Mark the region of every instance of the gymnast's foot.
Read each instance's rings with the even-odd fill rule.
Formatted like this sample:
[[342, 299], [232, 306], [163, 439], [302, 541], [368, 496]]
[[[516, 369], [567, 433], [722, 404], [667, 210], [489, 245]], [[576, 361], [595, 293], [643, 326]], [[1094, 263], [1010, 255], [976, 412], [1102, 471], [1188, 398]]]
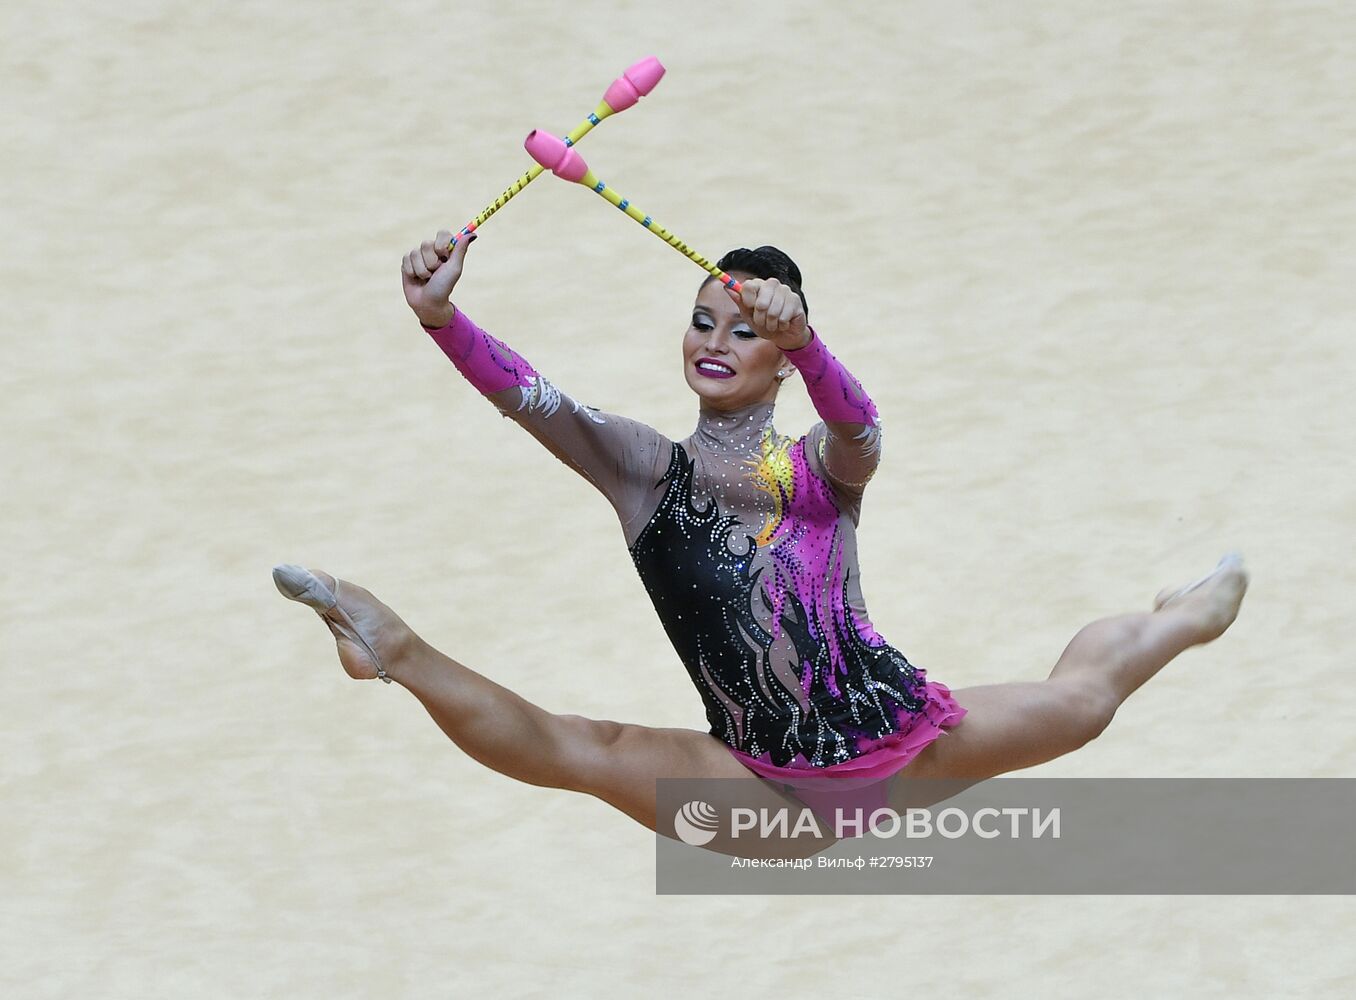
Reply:
[[284, 564], [273, 568], [274, 583], [284, 596], [312, 607], [319, 614], [336, 638], [339, 658], [346, 672], [355, 679], [381, 679], [391, 683], [390, 672], [411, 650], [418, 640], [412, 630], [391, 610], [365, 589], [320, 571], [313, 572], [298, 566]]
[[1223, 634], [1236, 618], [1249, 581], [1249, 577], [1240, 554], [1231, 552], [1225, 555], [1212, 572], [1194, 582], [1178, 588], [1166, 588], [1158, 593], [1154, 603], [1154, 612], [1179, 612], [1191, 615], [1198, 621], [1200, 628], [1200, 643], [1209, 642]]

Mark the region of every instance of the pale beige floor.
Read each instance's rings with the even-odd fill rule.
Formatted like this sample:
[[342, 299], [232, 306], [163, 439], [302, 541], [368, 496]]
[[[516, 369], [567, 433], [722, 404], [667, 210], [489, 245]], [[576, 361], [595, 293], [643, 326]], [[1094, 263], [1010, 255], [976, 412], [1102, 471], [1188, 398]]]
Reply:
[[[1353, 987], [1355, 907], [1343, 898], [656, 898], [651, 835], [593, 800], [514, 784], [462, 758], [401, 689], [347, 683], [318, 621], [274, 593], [268, 567], [284, 559], [324, 567], [369, 585], [443, 648], [553, 710], [700, 728], [701, 707], [643, 595], [607, 506], [465, 386], [404, 310], [396, 274], [401, 253], [440, 226], [464, 222], [525, 167], [524, 133], [575, 125], [623, 65], [655, 52], [670, 71], [653, 95], [580, 145], [597, 172], [702, 251], [770, 240], [801, 261], [817, 326], [873, 393], [887, 425], [886, 463], [868, 495], [862, 532], [868, 603], [884, 635], [951, 686], [1040, 676], [1084, 621], [1137, 607], [1239, 546], [1256, 574], [1241, 620], [1221, 643], [1188, 654], [1128, 704], [1104, 739], [1041, 773], [1088, 776], [1348, 776], [1356, 765], [1352, 672], [1353, 382], [1356, 250], [1356, 7], [1346, 3], [573, 3], [17, 3], [1, 12], [4, 308], [0, 790], [0, 993], [36, 997], [615, 996], [736, 990], [746, 996], [1340, 996]], [[584, 191], [544, 177], [487, 226], [471, 254], [461, 303], [569, 392], [682, 437], [696, 417], [676, 350], [700, 271]], [[782, 431], [803, 431], [812, 411], [797, 391], [779, 409]]]

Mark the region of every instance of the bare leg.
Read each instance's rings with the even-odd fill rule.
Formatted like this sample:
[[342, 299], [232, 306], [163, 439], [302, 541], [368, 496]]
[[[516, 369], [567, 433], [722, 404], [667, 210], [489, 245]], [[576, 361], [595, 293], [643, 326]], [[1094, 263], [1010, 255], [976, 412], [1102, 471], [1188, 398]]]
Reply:
[[[685, 729], [660, 729], [551, 713], [434, 649], [367, 590], [317, 571], [314, 575], [337, 600], [345, 622], [336, 625], [334, 612], [322, 616], [336, 636], [340, 661], [352, 678], [375, 679], [378, 675], [376, 658], [389, 678], [412, 692], [444, 733], [466, 753], [489, 768], [526, 783], [587, 793], [603, 800], [649, 828], [673, 839], [673, 815], [658, 816], [656, 778], [726, 778], [711, 789], [710, 798], [755, 809], [801, 809], [800, 804], [752, 775], [711, 734]], [[706, 847], [721, 853], [807, 858], [833, 844], [833, 838], [803, 837], [788, 841], [733, 843], [721, 836]], [[287, 596], [298, 598], [279, 583]]]
[[1187, 593], [1161, 592], [1153, 612], [1118, 615], [1091, 623], [1072, 638], [1046, 681], [989, 685], [956, 690], [955, 698], [970, 714], [930, 746], [896, 777], [891, 800], [918, 793], [907, 785], [917, 779], [956, 779], [971, 783], [1004, 773], [1041, 764], [1085, 745], [1107, 727], [1121, 703], [1185, 649], [1214, 640], [1234, 621], [1248, 582], [1241, 561], [1226, 561]]

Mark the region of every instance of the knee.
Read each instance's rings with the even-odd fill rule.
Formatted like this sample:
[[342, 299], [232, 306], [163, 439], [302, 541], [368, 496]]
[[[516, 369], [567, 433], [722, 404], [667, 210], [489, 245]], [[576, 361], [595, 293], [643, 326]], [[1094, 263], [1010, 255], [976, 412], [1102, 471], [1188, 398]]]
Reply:
[[1065, 683], [1063, 687], [1063, 707], [1065, 716], [1068, 720], [1072, 740], [1078, 746], [1083, 746], [1100, 736], [1109, 726], [1120, 704], [1114, 693], [1105, 685], [1078, 683]]

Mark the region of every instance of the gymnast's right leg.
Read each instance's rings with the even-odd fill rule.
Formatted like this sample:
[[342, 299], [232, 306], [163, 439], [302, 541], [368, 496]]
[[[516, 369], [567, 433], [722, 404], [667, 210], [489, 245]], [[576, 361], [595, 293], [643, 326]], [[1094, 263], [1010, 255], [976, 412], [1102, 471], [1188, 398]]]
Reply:
[[[434, 649], [365, 588], [289, 565], [274, 570], [274, 579], [283, 595], [315, 608], [335, 636], [341, 665], [355, 679], [376, 679], [380, 673], [412, 692], [447, 736], [467, 754], [493, 770], [529, 784], [587, 793], [608, 803], [651, 830], [674, 838], [673, 815], [658, 815], [656, 785], [657, 778], [727, 778], [712, 789], [711, 797], [727, 796], [729, 803], [755, 808], [800, 810], [800, 803], [752, 775], [710, 734], [688, 729], [661, 729], [551, 713]], [[834, 843], [834, 839], [803, 836], [790, 840], [746, 841], [736, 846], [719, 837], [707, 848], [725, 853], [766, 857], [810, 857]]]

